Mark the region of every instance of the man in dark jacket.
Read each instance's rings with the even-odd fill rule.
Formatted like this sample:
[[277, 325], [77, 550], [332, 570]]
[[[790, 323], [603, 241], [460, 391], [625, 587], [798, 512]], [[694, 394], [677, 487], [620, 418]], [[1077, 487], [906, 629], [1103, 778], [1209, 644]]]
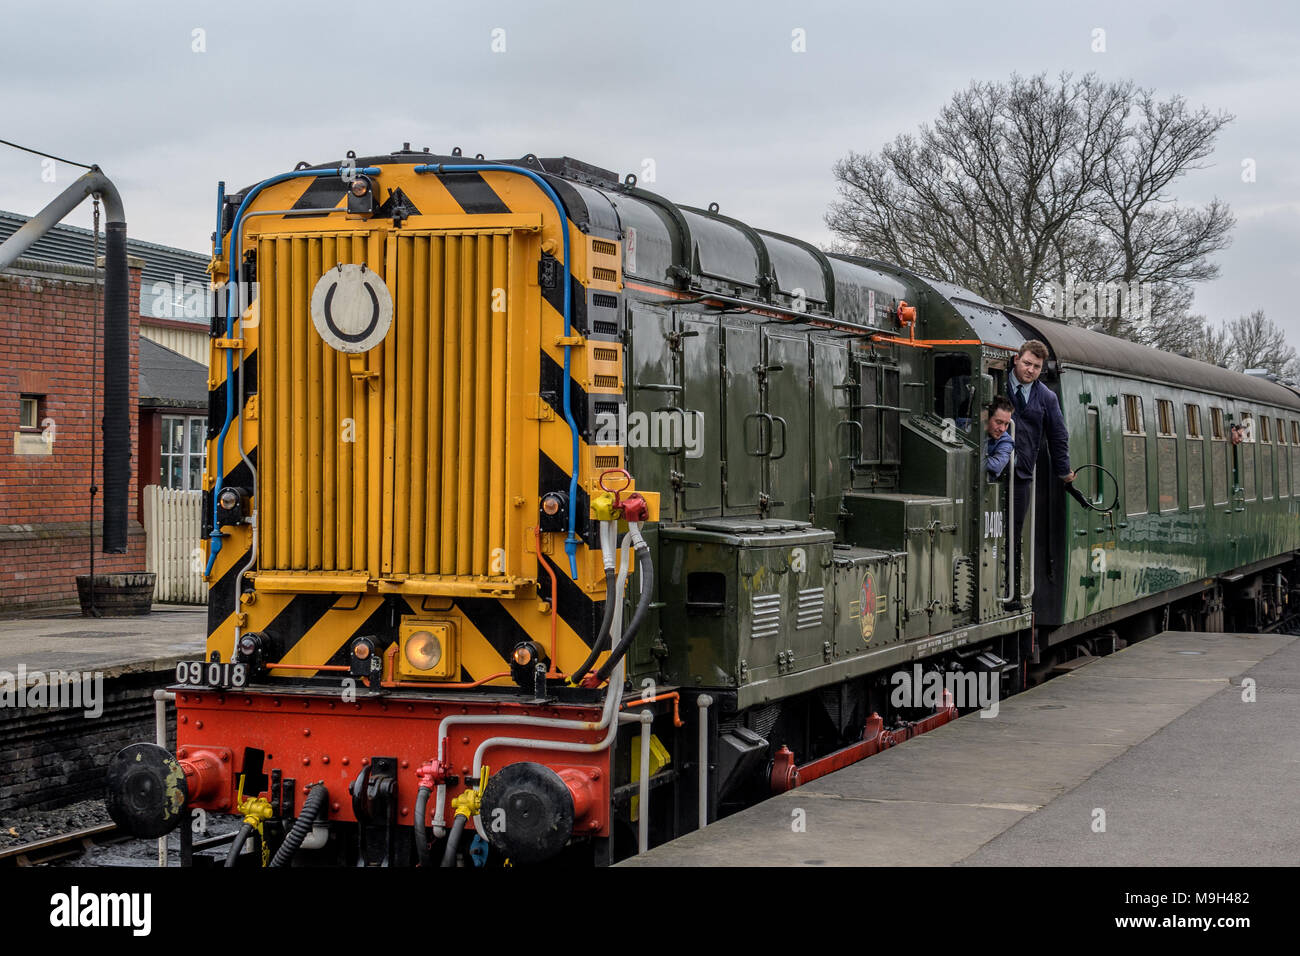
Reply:
[[1069, 463], [1068, 434], [1057, 396], [1038, 379], [1048, 358], [1047, 347], [1039, 340], [1029, 340], [1022, 345], [1014, 360], [1007, 382], [1008, 394], [1015, 406], [1015, 450], [1014, 541], [1018, 547], [1024, 522], [1031, 502], [1030, 491], [1043, 437], [1047, 439], [1052, 472], [1064, 482], [1072, 482], [1076, 476]]

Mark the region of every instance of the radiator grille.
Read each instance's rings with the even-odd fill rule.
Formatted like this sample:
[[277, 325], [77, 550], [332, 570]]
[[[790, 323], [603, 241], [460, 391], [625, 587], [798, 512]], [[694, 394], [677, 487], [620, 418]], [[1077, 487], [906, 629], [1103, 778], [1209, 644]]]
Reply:
[[[261, 403], [260, 486], [263, 568], [303, 571], [365, 571], [370, 575], [499, 576], [504, 574], [508, 383], [505, 378], [508, 313], [492, 310], [509, 284], [512, 242], [510, 229], [404, 234], [389, 239], [353, 234], [263, 237], [259, 242]], [[394, 301], [393, 324], [384, 343], [352, 361], [324, 344], [312, 326], [309, 309], [312, 291], [323, 270], [340, 263], [363, 263], [384, 275]]]

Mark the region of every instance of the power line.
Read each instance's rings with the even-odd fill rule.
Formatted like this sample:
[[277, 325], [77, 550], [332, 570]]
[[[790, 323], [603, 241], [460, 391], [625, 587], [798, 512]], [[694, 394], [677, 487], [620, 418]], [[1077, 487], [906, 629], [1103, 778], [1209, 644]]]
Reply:
[[8, 146], [44, 157], [53, 159], [59, 162], [87, 169], [93, 169], [93, 166], [76, 162], [69, 160], [11, 142], [6, 140], [0, 139], [0, 143]]

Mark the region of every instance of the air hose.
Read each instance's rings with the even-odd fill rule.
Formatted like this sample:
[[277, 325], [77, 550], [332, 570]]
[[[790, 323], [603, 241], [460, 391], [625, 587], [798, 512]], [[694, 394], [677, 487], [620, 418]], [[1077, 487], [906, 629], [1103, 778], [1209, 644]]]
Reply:
[[225, 860], [225, 868], [234, 867], [246, 840], [251, 836], [256, 836], [256, 828], [251, 824], [245, 822], [241, 824]]
[[426, 868], [430, 866], [431, 860], [426, 822], [426, 817], [428, 800], [432, 791], [430, 787], [421, 785], [418, 790], [415, 808], [414, 833], [416, 848], [420, 866]]
[[638, 562], [641, 564], [640, 591], [637, 608], [621, 638], [595, 676], [598, 682], [606, 681], [618, 663], [626, 653], [648, 614], [655, 588], [654, 569], [650, 557], [650, 548], [639, 533], [639, 523], [632, 523], [630, 527]]
[[569, 679], [571, 686], [577, 686], [593, 665], [602, 651], [607, 647], [615, 610], [618, 603], [614, 598], [617, 575], [617, 563], [618, 541], [616, 520], [602, 520], [599, 531], [606, 582], [605, 592], [606, 596], [603, 620], [589, 656]]
[[461, 836], [465, 828], [468, 818], [461, 813], [457, 813], [450, 830], [441, 866], [445, 868], [450, 868], [455, 866], [457, 851]]
[[295, 821], [292, 827], [270, 862], [270, 867], [282, 867], [287, 866], [314, 825], [317, 819], [328, 804], [328, 791], [323, 783], [317, 783], [312, 788], [304, 803], [302, 811]]
[[570, 683], [576, 686], [595, 663], [600, 654], [607, 646], [616, 603], [614, 597], [616, 573], [613, 569], [606, 568], [606, 597], [604, 615], [598, 635], [587, 658], [570, 677]]

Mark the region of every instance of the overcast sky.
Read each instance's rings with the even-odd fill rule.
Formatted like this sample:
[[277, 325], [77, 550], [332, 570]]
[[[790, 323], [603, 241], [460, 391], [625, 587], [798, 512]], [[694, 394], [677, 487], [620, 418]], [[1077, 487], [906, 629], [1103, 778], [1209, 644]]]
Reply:
[[[727, 215], [820, 244], [831, 240], [822, 218], [835, 193], [831, 165], [850, 150], [869, 151], [933, 118], [952, 93], [973, 80], [1004, 80], [1012, 73], [1096, 72], [1106, 79], [1127, 79], [1237, 117], [1221, 136], [1209, 165], [1177, 183], [1177, 199], [1194, 204], [1219, 196], [1238, 217], [1232, 246], [1218, 257], [1221, 278], [1197, 289], [1196, 310], [1222, 320], [1262, 307], [1300, 347], [1300, 314], [1292, 304], [1300, 275], [1300, 13], [1277, 4], [1244, 2], [932, 3], [872, 3], [676, 0], [457, 3], [207, 2], [140, 0], [134, 3], [10, 3], [0, 33], [0, 70], [6, 94], [0, 113], [0, 137], [102, 167], [121, 189], [132, 237], [208, 253], [218, 179], [234, 190], [307, 160], [316, 163], [412, 145], [498, 158], [567, 154], [624, 174], [654, 163], [654, 190], [686, 205], [718, 203]], [[81, 172], [58, 165], [55, 184], [43, 181], [41, 159], [0, 146], [0, 208], [32, 215]], [[67, 221], [89, 226], [89, 203]], [[1242, 181], [1245, 159], [1255, 161], [1255, 182]], [[1104, 30], [1105, 52], [1093, 52], [1096, 29]], [[795, 30], [803, 31], [805, 52], [795, 52]]]

